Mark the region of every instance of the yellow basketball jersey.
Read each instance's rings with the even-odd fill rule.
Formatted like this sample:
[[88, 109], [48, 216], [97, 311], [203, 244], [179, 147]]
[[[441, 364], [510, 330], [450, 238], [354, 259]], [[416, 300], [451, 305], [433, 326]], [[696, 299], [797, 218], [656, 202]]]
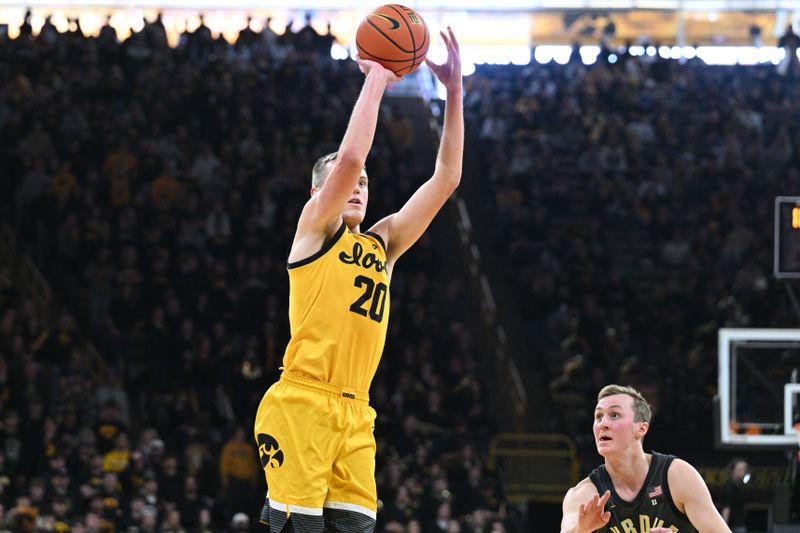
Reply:
[[283, 360], [285, 371], [298, 372], [331, 384], [367, 392], [378, 366], [384, 346], [390, 309], [389, 280], [386, 264], [387, 259], [385, 245], [380, 237], [372, 233], [354, 234], [343, 224], [335, 235], [320, 251], [308, 258], [288, 265], [290, 284], [289, 316], [291, 335]]

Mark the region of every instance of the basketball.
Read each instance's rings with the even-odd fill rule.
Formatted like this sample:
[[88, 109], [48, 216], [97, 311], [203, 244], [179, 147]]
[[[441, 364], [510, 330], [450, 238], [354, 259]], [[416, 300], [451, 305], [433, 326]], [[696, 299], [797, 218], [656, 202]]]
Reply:
[[430, 44], [430, 39], [427, 27], [421, 16], [414, 9], [398, 4], [388, 4], [379, 7], [367, 15], [359, 24], [356, 35], [356, 44], [360, 58], [374, 61], [379, 63], [399, 76], [410, 74], [420, 66], [424, 60]]

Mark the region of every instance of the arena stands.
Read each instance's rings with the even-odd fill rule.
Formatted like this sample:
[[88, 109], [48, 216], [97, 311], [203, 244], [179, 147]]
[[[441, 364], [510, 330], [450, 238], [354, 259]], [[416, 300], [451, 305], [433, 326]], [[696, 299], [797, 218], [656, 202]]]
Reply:
[[800, 192], [800, 148], [798, 126], [800, 82], [779, 74], [774, 65], [710, 67], [698, 59], [685, 61], [621, 54], [616, 64], [601, 60], [587, 67], [575, 55], [568, 65], [484, 66], [466, 81], [468, 124], [483, 163], [482, 204], [494, 222], [489, 231], [491, 252], [507, 259], [493, 281], [512, 280], [532, 357], [548, 372], [552, 401], [560, 413], [553, 429], [572, 435], [583, 448], [593, 454], [590, 426], [595, 393], [605, 383], [617, 381], [636, 385], [658, 406], [650, 437], [664, 449], [675, 451], [709, 448], [713, 442], [711, 401], [716, 387], [716, 335], [719, 327], [796, 327], [797, 321], [782, 286], [772, 276], [773, 197]]
[[[0, 40], [0, 154], [5, 220], [14, 228], [18, 252], [33, 257], [61, 307], [50, 323], [37, 322], [26, 299], [5, 282], [0, 359], [0, 530], [27, 531], [253, 531], [266, 489], [251, 434], [252, 418], [262, 393], [276, 379], [288, 333], [286, 256], [299, 211], [308, 195], [311, 165], [318, 156], [335, 149], [363, 77], [352, 62], [336, 61], [303, 35], [244, 32], [237, 44], [215, 39], [204, 25], [169, 49], [158, 19], [120, 44], [109, 26], [96, 38], [84, 36], [78, 26], [65, 35], [46, 25], [40, 34]], [[392, 321], [384, 360], [372, 390], [372, 401], [380, 415], [376, 427], [379, 491], [383, 502], [378, 531], [525, 531], [484, 462], [495, 423], [484, 407], [485, 391], [476, 363], [479, 356], [454, 304], [464, 290], [460, 282], [429, 266], [440, 261], [433, 243], [423, 238], [394, 277]], [[372, 217], [394, 209], [430, 171], [399, 158], [381, 126], [368, 167], [373, 178]], [[99, 362], [83, 352], [87, 341], [98, 350]]]

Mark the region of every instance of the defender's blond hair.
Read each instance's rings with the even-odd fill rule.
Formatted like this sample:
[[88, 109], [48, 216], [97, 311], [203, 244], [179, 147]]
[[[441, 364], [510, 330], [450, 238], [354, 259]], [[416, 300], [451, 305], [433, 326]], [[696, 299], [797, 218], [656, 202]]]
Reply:
[[645, 399], [639, 391], [632, 387], [628, 386], [623, 386], [612, 384], [602, 388], [598, 394], [597, 399], [598, 403], [602, 399], [609, 396], [620, 394], [624, 394], [630, 396], [633, 400], [634, 422], [650, 422], [652, 414], [650, 405]]

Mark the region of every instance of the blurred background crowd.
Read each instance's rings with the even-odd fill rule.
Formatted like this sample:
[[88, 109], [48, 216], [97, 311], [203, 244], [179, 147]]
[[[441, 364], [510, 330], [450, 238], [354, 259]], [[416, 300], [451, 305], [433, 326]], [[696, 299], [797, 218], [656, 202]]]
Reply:
[[[513, 277], [517, 304], [536, 363], [546, 369], [559, 428], [590, 448], [593, 398], [605, 382], [633, 383], [659, 408], [650, 435], [666, 449], [682, 449], [687, 433], [713, 443], [711, 401], [717, 386], [717, 329], [724, 327], [795, 328], [798, 318], [781, 283], [772, 276], [774, 197], [800, 191], [800, 84], [796, 78], [779, 75], [774, 66], [708, 66], [698, 59], [686, 62], [621, 54], [617, 63], [602, 61], [587, 69], [576, 57], [567, 65], [484, 67], [467, 80], [467, 111], [471, 131], [479, 138], [486, 209], [492, 214], [492, 253], [504, 258], [505, 276]], [[797, 365], [796, 355], [788, 352], [763, 373], [788, 376]], [[758, 405], [757, 398], [748, 398], [743, 407]]]

